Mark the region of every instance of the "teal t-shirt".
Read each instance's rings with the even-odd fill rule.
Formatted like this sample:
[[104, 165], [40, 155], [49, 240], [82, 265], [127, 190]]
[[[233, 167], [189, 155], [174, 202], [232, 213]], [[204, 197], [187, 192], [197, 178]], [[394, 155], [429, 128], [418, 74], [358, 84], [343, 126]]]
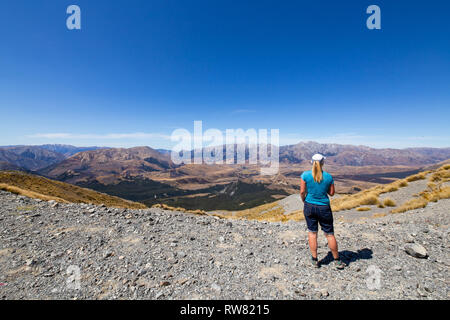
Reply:
[[312, 204], [321, 205], [329, 205], [330, 201], [327, 193], [331, 185], [335, 183], [331, 175], [325, 171], [323, 171], [323, 180], [319, 183], [315, 182], [313, 178], [312, 171], [310, 170], [302, 173], [301, 177], [306, 183], [307, 191], [307, 195], [305, 201]]

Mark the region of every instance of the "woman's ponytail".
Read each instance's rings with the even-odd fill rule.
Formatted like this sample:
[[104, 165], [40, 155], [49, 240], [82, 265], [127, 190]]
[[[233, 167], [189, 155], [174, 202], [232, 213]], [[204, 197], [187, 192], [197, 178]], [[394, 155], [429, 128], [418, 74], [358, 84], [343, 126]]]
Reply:
[[315, 182], [319, 183], [321, 182], [323, 178], [322, 171], [322, 166], [320, 162], [318, 161], [314, 161], [313, 163], [312, 172], [313, 178]]

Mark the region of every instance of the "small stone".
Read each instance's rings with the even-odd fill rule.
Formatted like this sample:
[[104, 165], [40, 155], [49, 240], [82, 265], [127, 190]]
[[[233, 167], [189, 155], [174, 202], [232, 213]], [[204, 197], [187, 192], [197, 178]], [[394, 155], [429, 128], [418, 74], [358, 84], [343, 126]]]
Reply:
[[214, 282], [211, 286], [212, 289], [219, 292], [221, 291], [221, 287], [217, 284], [215, 283]]
[[425, 258], [428, 256], [427, 252], [425, 248], [419, 244], [415, 243], [411, 244], [409, 244], [405, 245], [405, 251], [410, 255], [417, 258]]
[[165, 287], [165, 286], [169, 286], [170, 284], [170, 282], [168, 281], [161, 281], [160, 284], [160, 286]]
[[31, 266], [36, 265], [37, 261], [36, 263], [36, 260], [32, 259], [27, 259], [26, 262], [26, 266]]
[[320, 292], [320, 296], [323, 297], [327, 297], [329, 296], [329, 292], [325, 289], [321, 289]]
[[407, 235], [406, 238], [406, 242], [409, 243], [414, 243], [414, 237], [410, 235]]
[[187, 256], [185, 252], [181, 251], [177, 252], [176, 254], [179, 258], [183, 258]]

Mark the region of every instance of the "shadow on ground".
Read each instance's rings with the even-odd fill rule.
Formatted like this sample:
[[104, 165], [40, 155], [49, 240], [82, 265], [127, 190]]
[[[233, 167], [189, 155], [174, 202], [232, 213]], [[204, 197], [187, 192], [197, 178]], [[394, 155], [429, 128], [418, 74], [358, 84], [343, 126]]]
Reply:
[[[347, 266], [354, 262], [358, 260], [365, 259], [372, 259], [373, 250], [367, 248], [363, 248], [363, 249], [357, 251], [357, 252], [346, 250], [340, 251], [339, 254], [340, 258]], [[334, 260], [332, 255], [330, 251], [326, 256], [318, 262], [321, 265], [328, 265]]]

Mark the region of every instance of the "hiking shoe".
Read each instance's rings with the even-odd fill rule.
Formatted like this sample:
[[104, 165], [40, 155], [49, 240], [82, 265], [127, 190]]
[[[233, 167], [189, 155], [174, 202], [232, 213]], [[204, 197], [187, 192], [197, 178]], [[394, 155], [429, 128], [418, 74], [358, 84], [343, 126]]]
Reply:
[[317, 258], [313, 259], [315, 258], [311, 257], [311, 263], [314, 268], [319, 268], [319, 262]]
[[345, 265], [341, 260], [337, 259], [339, 260], [334, 260], [334, 264], [337, 269], [341, 270], [345, 268]]

